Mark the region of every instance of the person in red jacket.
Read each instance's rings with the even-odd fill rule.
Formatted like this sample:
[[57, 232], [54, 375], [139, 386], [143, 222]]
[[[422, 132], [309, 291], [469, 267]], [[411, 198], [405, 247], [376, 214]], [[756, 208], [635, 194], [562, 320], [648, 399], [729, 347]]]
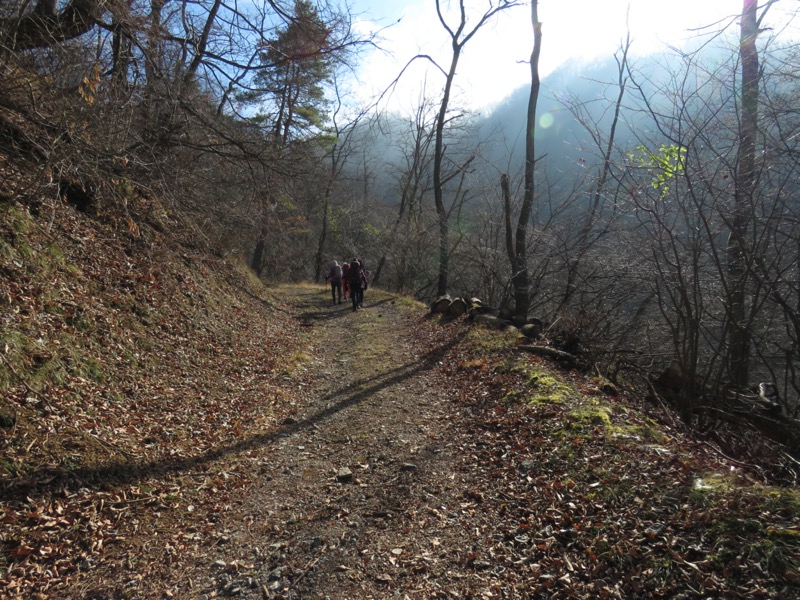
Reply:
[[343, 296], [345, 301], [347, 300], [348, 294], [350, 290], [349, 285], [349, 273], [350, 265], [346, 260], [341, 264], [342, 274]]

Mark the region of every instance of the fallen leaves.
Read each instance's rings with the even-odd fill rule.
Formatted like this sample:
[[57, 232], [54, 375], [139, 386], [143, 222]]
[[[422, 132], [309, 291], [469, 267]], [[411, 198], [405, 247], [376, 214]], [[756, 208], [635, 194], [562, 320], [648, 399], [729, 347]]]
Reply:
[[[296, 324], [263, 303], [258, 289], [249, 297], [231, 288], [226, 281], [231, 266], [199, 255], [192, 271], [175, 258], [174, 240], [145, 233], [158, 256], [135, 249], [139, 241], [118, 236], [99, 222], [84, 219], [67, 207], [52, 207], [57, 234], [44, 244], [34, 223], [24, 234], [31, 253], [25, 257], [3, 256], [0, 261], [17, 262], [0, 280], [0, 297], [6, 305], [0, 327], [3, 365], [14, 365], [0, 404], [0, 412], [16, 415], [12, 429], [3, 430], [0, 449], [0, 540], [6, 565], [0, 578], [0, 596], [31, 597], [63, 589], [110, 569], [154, 573], [167, 568], [186, 550], [221, 538], [210, 531], [181, 532], [181, 523], [223, 510], [225, 496], [247, 485], [248, 478], [239, 473], [203, 474], [202, 469], [229, 448], [273, 429], [282, 412], [280, 385], [276, 383], [278, 354], [292, 338]], [[122, 545], [138, 544], [137, 537], [161, 535], [166, 541], [159, 555], [165, 564], [126, 564], [120, 555]], [[189, 499], [213, 488], [216, 503]], [[200, 485], [192, 471], [200, 469]]]

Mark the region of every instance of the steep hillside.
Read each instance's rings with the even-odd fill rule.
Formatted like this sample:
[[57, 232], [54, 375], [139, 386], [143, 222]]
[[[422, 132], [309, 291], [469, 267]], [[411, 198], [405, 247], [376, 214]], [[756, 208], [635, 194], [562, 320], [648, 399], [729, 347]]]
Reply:
[[217, 456], [245, 430], [269, 426], [293, 410], [277, 380], [292, 368], [297, 326], [260, 282], [250, 280], [247, 271], [216, 257], [186, 229], [159, 208], [159, 229], [145, 225], [121, 229], [91, 218], [60, 202], [19, 203], [3, 201], [0, 205], [0, 419], [2, 426], [3, 585], [4, 594], [26, 596], [27, 584], [46, 591], [50, 577], [55, 581], [93, 565], [97, 551], [123, 534], [116, 526], [127, 502], [150, 504], [171, 493], [167, 475], [202, 465]]

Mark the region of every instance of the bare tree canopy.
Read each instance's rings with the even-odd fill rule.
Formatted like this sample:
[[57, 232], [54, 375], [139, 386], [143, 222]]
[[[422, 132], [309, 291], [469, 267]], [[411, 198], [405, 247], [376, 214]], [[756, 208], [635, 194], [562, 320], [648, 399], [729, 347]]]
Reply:
[[38, 0], [20, 15], [15, 17], [7, 17], [0, 19], [0, 47], [13, 51], [41, 48], [76, 38], [88, 32], [97, 25], [99, 19], [108, 4], [108, 0], [72, 0], [59, 10], [57, 0]]

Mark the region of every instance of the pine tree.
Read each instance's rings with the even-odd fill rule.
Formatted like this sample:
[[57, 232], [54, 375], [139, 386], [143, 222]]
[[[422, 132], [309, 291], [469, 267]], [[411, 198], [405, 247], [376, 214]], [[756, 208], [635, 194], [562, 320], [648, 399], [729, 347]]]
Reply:
[[328, 114], [324, 85], [329, 81], [332, 69], [332, 61], [328, 46], [331, 32], [312, 4], [306, 0], [296, 0], [293, 17], [286, 26], [277, 30], [275, 37], [267, 42], [261, 56], [262, 67], [254, 78], [252, 90], [240, 97], [245, 103], [258, 104], [260, 111], [256, 119], [269, 125], [278, 144], [285, 147], [291, 140], [305, 137], [309, 134], [322, 129]]

